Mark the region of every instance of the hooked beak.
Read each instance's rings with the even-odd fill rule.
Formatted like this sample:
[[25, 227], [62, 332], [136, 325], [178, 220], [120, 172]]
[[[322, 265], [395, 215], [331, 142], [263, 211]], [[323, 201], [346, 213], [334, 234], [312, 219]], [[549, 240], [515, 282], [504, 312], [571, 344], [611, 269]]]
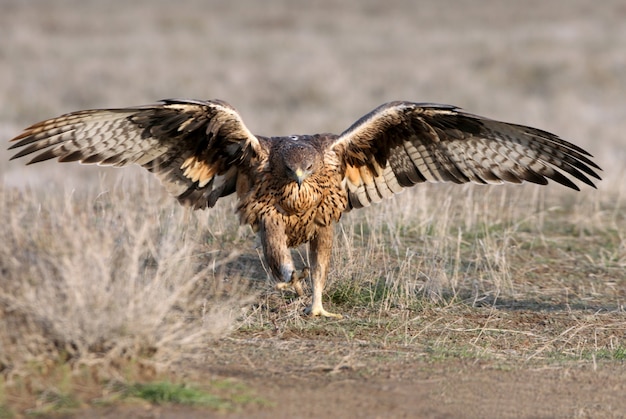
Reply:
[[298, 183], [298, 187], [300, 188], [304, 180], [308, 177], [309, 173], [306, 172], [299, 168], [294, 172], [296, 182]]

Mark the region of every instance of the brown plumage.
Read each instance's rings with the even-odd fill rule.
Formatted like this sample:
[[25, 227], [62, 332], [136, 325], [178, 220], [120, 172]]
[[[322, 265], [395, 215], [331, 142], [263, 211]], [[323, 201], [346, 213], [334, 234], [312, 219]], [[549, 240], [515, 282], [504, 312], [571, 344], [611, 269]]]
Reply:
[[14, 158], [35, 154], [30, 163], [56, 158], [60, 161], [76, 161], [121, 167], [135, 163], [154, 173], [181, 204], [198, 209], [213, 207], [219, 198], [234, 193], [238, 196], [237, 211], [242, 222], [250, 225], [260, 235], [266, 260], [281, 288], [292, 286], [302, 295], [301, 279], [308, 275], [308, 268], [296, 271], [289, 248], [308, 242], [311, 250], [313, 298], [307, 312], [313, 315], [334, 316], [322, 307], [322, 292], [328, 271], [333, 237], [332, 227], [345, 211], [378, 202], [420, 182], [473, 182], [482, 184], [531, 182], [545, 185], [551, 179], [572, 189], [579, 190], [570, 177], [594, 187], [591, 178], [600, 179], [595, 170], [599, 169], [586, 151], [550, 133], [529, 127], [496, 121], [467, 113], [449, 105], [396, 102], [384, 104], [360, 119], [340, 135], [322, 134], [266, 138], [253, 135], [246, 127], [235, 109], [223, 101], [165, 100], [153, 105], [126, 108], [79, 111], [34, 124], [14, 139], [11, 149], [21, 148]]

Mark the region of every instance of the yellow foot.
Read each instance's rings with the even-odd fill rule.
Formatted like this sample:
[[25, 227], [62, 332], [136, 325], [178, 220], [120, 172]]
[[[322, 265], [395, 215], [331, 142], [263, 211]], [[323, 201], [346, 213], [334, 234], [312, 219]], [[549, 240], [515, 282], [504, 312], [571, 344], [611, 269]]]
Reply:
[[331, 313], [325, 310], [323, 307], [319, 307], [313, 308], [310, 306], [305, 309], [305, 314], [309, 315], [313, 317], [318, 316], [340, 319], [344, 317], [341, 314]]
[[276, 289], [281, 290], [286, 290], [292, 288], [296, 293], [300, 297], [304, 295], [301, 281], [308, 276], [310, 271], [308, 267], [304, 267], [302, 271], [299, 273], [295, 270], [292, 272], [291, 277], [289, 282], [280, 282], [276, 284]]

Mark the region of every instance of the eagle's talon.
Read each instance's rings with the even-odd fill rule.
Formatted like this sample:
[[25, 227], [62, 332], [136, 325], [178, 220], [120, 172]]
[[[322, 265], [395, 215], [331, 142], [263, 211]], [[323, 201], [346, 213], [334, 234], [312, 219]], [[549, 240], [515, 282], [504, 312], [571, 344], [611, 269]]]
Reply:
[[327, 311], [322, 307], [318, 307], [314, 309], [311, 305], [304, 310], [305, 314], [306, 314], [312, 317], [320, 316], [330, 318], [342, 319], [344, 317], [340, 314], [332, 313]]
[[282, 290], [293, 289], [299, 297], [303, 297], [304, 293], [302, 285], [302, 280], [306, 278], [309, 275], [310, 271], [309, 267], [304, 267], [299, 274], [297, 270], [293, 270], [291, 276], [290, 280], [287, 282], [280, 282], [276, 284], [276, 290]]

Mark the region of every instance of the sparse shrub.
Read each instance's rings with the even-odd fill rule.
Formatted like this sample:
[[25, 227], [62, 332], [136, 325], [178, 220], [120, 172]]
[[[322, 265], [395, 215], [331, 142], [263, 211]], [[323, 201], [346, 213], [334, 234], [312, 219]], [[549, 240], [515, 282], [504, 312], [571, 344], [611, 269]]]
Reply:
[[113, 186], [111, 191], [95, 196], [83, 191], [58, 191], [0, 190], [0, 207], [5, 223], [0, 233], [0, 371], [9, 379], [27, 374], [32, 365], [39, 365], [43, 373], [54, 365], [69, 364], [75, 370], [82, 366], [97, 367], [97, 374], [103, 379], [120, 376], [131, 367], [139, 374], [154, 374], [167, 369], [170, 363], [190, 354], [235, 327], [251, 292], [247, 283], [236, 276], [225, 278], [220, 268], [229, 258], [227, 251], [209, 251], [204, 245], [207, 241], [204, 236], [229, 227], [226, 223], [213, 230], [197, 217], [187, 213], [158, 189], [138, 183]]

